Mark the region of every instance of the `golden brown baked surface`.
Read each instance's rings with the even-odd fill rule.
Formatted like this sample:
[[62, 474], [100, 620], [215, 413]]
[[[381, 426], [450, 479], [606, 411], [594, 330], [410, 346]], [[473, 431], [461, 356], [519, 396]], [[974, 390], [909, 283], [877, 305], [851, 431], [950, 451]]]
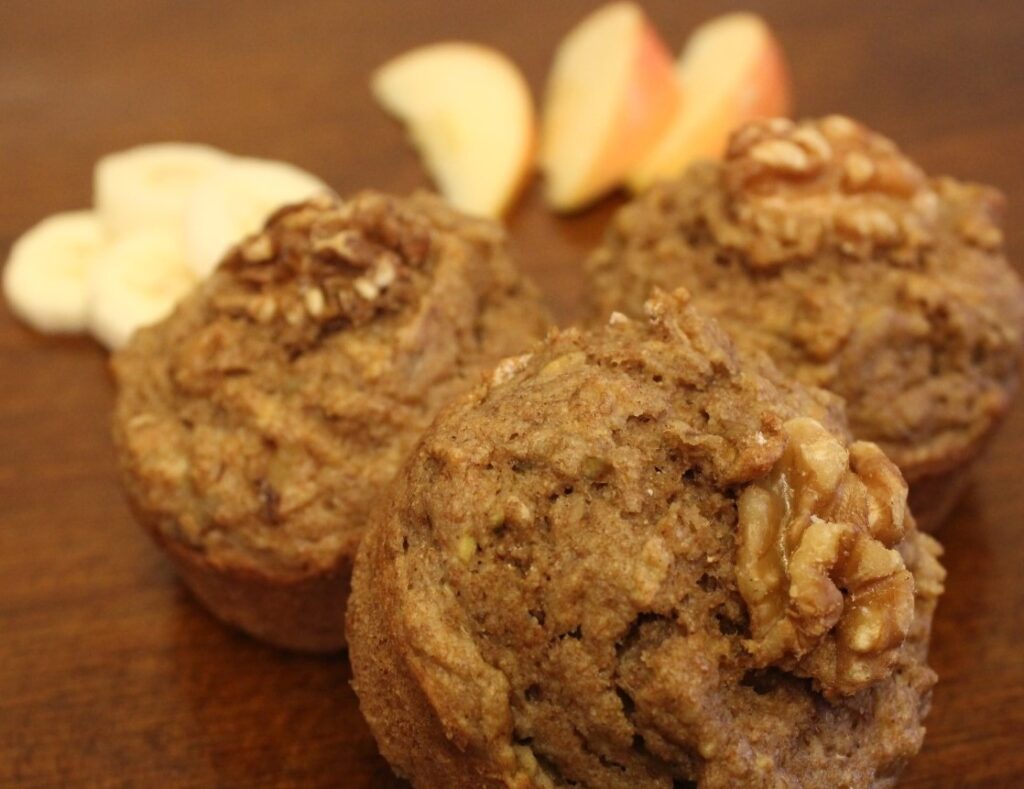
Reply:
[[114, 430], [125, 482], [136, 509], [157, 527], [161, 537], [197, 551], [212, 564], [290, 579], [329, 570], [343, 557], [351, 557], [363, 532], [367, 510], [444, 401], [473, 384], [494, 360], [524, 347], [546, 330], [547, 319], [534, 288], [520, 277], [508, 257], [504, 233], [496, 224], [464, 217], [425, 193], [404, 200], [367, 191], [345, 202], [324, 199], [284, 209], [269, 221], [264, 231], [239, 244], [208, 281], [165, 322], [140, 332], [112, 361], [118, 392]]
[[679, 181], [660, 185], [620, 211], [589, 263], [591, 317], [602, 322], [613, 309], [638, 316], [651, 289], [687, 286], [699, 306], [716, 316], [741, 345], [765, 350], [781, 368], [803, 382], [828, 388], [846, 398], [853, 435], [879, 444], [911, 480], [950, 469], [972, 455], [1006, 409], [1018, 376], [1024, 302], [1020, 281], [1004, 258], [1000, 222], [1003, 200], [996, 190], [947, 178], [929, 178], [890, 141], [845, 118], [836, 116], [796, 124], [779, 119], [751, 124], [735, 134], [724, 162], [695, 164]]
[[920, 745], [934, 674], [925, 663], [930, 623], [943, 578], [937, 542], [917, 532], [905, 508], [906, 486], [895, 467], [872, 444], [849, 444], [832, 397], [785, 380], [761, 357], [740, 357], [722, 330], [686, 304], [685, 290], [651, 300], [646, 321], [617, 317], [592, 335], [567, 330], [497, 369], [492, 379], [444, 410], [396, 478], [386, 507], [377, 512], [356, 563], [348, 619], [350, 656], [361, 707], [387, 760], [419, 787], [674, 787], [698, 781], [704, 786], [862, 786], [890, 784]]

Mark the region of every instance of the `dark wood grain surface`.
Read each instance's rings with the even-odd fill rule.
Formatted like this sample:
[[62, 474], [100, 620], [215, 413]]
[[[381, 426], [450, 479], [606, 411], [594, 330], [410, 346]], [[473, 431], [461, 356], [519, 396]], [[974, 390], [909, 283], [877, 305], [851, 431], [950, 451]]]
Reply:
[[[102, 350], [86, 339], [53, 340], [25, 330], [0, 306], [0, 786], [392, 786], [393, 780], [358, 713], [346, 661], [283, 655], [225, 629], [192, 603], [158, 553], [130, 518], [116, 476], [107, 424], [113, 395]], [[593, 4], [582, 2], [233, 2], [4, 2], [0, 3], [0, 251], [43, 215], [89, 204], [92, 162], [105, 152], [146, 141], [181, 139], [209, 142], [239, 153], [287, 159], [318, 173], [343, 193], [366, 186], [403, 191], [426, 181], [400, 130], [372, 104], [366, 81], [373, 66], [407, 47], [444, 38], [469, 38], [498, 46], [521, 64], [533, 88], [540, 89], [558, 37]], [[1024, 260], [1024, 4], [1021, 0], [861, 2], [807, 0], [756, 4], [777, 28], [791, 59], [800, 113], [844, 111], [890, 134], [928, 169], [994, 183], [1008, 192], [1008, 245], [1014, 261]], [[1023, 786], [1024, 771], [1024, 406], [1017, 405], [978, 471], [972, 489], [942, 533], [950, 576], [935, 628], [933, 662], [940, 674], [925, 748], [904, 777], [906, 786]], [[508, 218], [521, 263], [545, 289], [562, 322], [573, 320], [581, 287], [578, 264], [618, 201], [614, 197], [583, 216], [561, 221], [544, 210], [535, 184]], [[693, 25], [733, 5], [690, 0], [646, 3], [673, 47]]]

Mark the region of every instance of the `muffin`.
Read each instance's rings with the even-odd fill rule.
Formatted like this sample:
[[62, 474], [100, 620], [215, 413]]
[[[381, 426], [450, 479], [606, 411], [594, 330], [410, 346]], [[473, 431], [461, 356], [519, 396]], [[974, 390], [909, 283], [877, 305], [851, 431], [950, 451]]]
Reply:
[[227, 255], [218, 270], [163, 323], [139, 331], [111, 363], [118, 390], [113, 429], [124, 484], [137, 517], [171, 558], [185, 583], [215, 616], [269, 643], [298, 650], [331, 651], [344, 646], [344, 614], [352, 563], [371, 506], [443, 403], [473, 384], [495, 360], [522, 349], [544, 333], [548, 322], [534, 287], [517, 272], [509, 256], [504, 234], [495, 223], [465, 217], [425, 193], [403, 199], [367, 192], [343, 203], [328, 197], [283, 209]]
[[676, 182], [661, 184], [620, 211], [588, 265], [591, 317], [600, 322], [614, 309], [636, 317], [653, 288], [688, 287], [699, 306], [716, 317], [741, 346], [765, 350], [782, 370], [805, 383], [828, 388], [844, 398], [853, 435], [877, 443], [900, 468], [910, 484], [910, 503], [921, 527], [930, 531], [947, 515], [966, 479], [966, 470], [1006, 412], [1018, 378], [1024, 303], [1020, 280], [1005, 260], [1000, 225], [1003, 197], [990, 188], [946, 178], [929, 178], [888, 140], [841, 116], [796, 124], [780, 119], [749, 124], [734, 135], [724, 162], [698, 162]]
[[592, 335], [569, 330], [497, 368], [492, 379], [445, 408], [398, 474], [357, 556], [348, 618], [350, 657], [360, 706], [386, 759], [417, 787], [589, 787], [888, 786], [920, 746], [934, 675], [926, 663], [931, 618], [944, 577], [935, 540], [917, 530], [906, 506], [906, 486], [896, 467], [870, 442], [849, 443], [833, 401], [778, 374], [762, 356], [741, 356], [718, 327], [686, 304], [685, 290], [651, 299], [644, 322], [619, 316]]

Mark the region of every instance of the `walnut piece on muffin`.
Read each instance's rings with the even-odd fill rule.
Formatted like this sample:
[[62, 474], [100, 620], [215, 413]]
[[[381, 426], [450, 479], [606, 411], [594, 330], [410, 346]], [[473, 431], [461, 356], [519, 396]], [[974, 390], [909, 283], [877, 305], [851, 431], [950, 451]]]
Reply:
[[386, 759], [418, 787], [663, 787], [890, 786], [921, 745], [934, 675], [926, 662], [931, 620], [944, 577], [936, 541], [918, 531], [906, 506], [906, 487], [896, 467], [871, 443], [849, 443], [837, 398], [782, 377], [763, 355], [739, 353], [719, 327], [690, 306], [683, 290], [654, 296], [642, 321], [618, 317], [591, 334], [568, 330], [498, 367], [491, 379], [444, 409], [396, 478], [358, 553], [348, 616], [350, 657], [361, 708]]
[[602, 322], [612, 310], [637, 317], [653, 288], [688, 287], [699, 306], [715, 316], [742, 346], [766, 351], [783, 371], [806, 383], [828, 388], [845, 398], [853, 435], [879, 444], [909, 480], [912, 507], [921, 527], [931, 530], [946, 516], [966, 479], [965, 470], [1004, 415], [1017, 384], [1024, 317], [1024, 295], [1019, 278], [1005, 259], [1000, 221], [1004, 199], [996, 190], [947, 178], [930, 178], [887, 139], [844, 117], [834, 116], [815, 121], [764, 120], [737, 130], [723, 162], [699, 162], [677, 181], [657, 186], [620, 211], [588, 264], [591, 318]]
[[738, 499], [737, 585], [749, 609], [752, 638], [747, 648], [763, 666], [783, 663], [814, 679], [828, 695], [852, 693], [889, 675], [914, 618], [914, 579], [895, 548], [905, 537], [907, 487], [897, 468], [874, 443], [858, 442], [848, 449], [816, 421], [804, 416], [784, 423], [788, 446], [769, 477], [748, 485]]
[[497, 360], [543, 335], [548, 321], [534, 288], [516, 272], [499, 225], [463, 216], [425, 193], [404, 200], [368, 191], [343, 202], [328, 197], [281, 209], [260, 232], [232, 249], [213, 276], [162, 323], [139, 332], [112, 361], [117, 388], [114, 434], [125, 486], [139, 519], [171, 556], [185, 582], [215, 615], [259, 638], [284, 647], [322, 652], [344, 646], [344, 616], [351, 566], [370, 506], [444, 402], [473, 384]]

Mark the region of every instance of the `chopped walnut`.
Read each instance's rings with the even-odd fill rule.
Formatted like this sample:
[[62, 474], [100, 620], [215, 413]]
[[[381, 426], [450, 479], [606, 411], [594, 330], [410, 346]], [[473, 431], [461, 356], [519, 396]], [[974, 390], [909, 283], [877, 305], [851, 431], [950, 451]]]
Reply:
[[381, 314], [398, 311], [417, 298], [414, 282], [429, 265], [433, 226], [403, 201], [368, 192], [345, 202], [323, 196], [279, 210], [267, 222], [263, 230], [240, 243], [224, 260], [221, 276], [233, 279], [233, 286], [220, 288], [212, 301], [215, 309], [262, 324], [276, 323], [283, 329], [282, 343], [293, 350], [316, 342], [322, 335], [342, 327], [363, 325]]
[[759, 143], [751, 148], [749, 152], [750, 158], [774, 170], [797, 173], [806, 173], [812, 168], [812, 161], [805, 150], [793, 143], [785, 140], [771, 139]]
[[277, 305], [273, 298], [269, 296], [261, 296], [249, 302], [249, 311], [251, 316], [259, 323], [265, 324], [270, 322], [274, 318], [277, 311]]
[[319, 288], [314, 287], [304, 292], [304, 299], [307, 310], [311, 316], [316, 317], [322, 314], [325, 306], [325, 301], [323, 293]]
[[857, 151], [854, 151], [847, 155], [843, 163], [844, 171], [845, 185], [852, 190], [856, 190], [869, 183], [875, 174], [875, 165], [871, 158], [864, 154]]
[[313, 249], [314, 253], [327, 259], [335, 258], [360, 268], [367, 268], [373, 263], [378, 253], [373, 244], [367, 241], [360, 232], [353, 230], [341, 230], [339, 232], [316, 239], [313, 243]]
[[833, 157], [833, 149], [831, 144], [822, 132], [810, 125], [805, 124], [798, 127], [791, 133], [792, 140], [814, 156], [822, 163], [828, 162]]
[[887, 676], [913, 621], [915, 582], [899, 551], [908, 529], [906, 501], [907, 486], [895, 465], [873, 444], [858, 441], [848, 450], [814, 419], [799, 418], [784, 424], [788, 445], [769, 476], [750, 484], [739, 497], [738, 585], [750, 611], [751, 637], [746, 645], [760, 666], [775, 664], [813, 678], [827, 695], [849, 695]]
[[918, 601], [933, 605], [944, 591], [946, 572], [939, 559], [943, 552], [941, 545], [929, 534], [916, 530], [910, 539], [905, 540], [899, 548], [905, 564], [913, 572]]
[[512, 378], [519, 372], [524, 369], [532, 357], [532, 353], [512, 357], [508, 357], [500, 361], [493, 370], [491, 378], [491, 386], [497, 386], [506, 382]]
[[363, 277], [354, 280], [353, 285], [354, 290], [362, 297], [368, 301], [372, 301], [379, 296], [380, 290], [372, 281]]
[[270, 238], [266, 233], [259, 233], [246, 241], [241, 248], [241, 254], [247, 261], [255, 263], [262, 262], [270, 259], [274, 253], [274, 248], [273, 243]]
[[393, 283], [396, 277], [397, 265], [391, 259], [385, 258], [381, 258], [378, 262], [372, 273], [372, 282], [380, 289], [384, 289]]
[[934, 184], [888, 140], [845, 118], [833, 116], [819, 121], [792, 122], [760, 121], [745, 126], [734, 135], [721, 171], [727, 211], [737, 224], [716, 240], [724, 246], [744, 248], [753, 266], [769, 267], [814, 255], [825, 244], [837, 244], [843, 253], [855, 258], [866, 258], [879, 248], [895, 251], [893, 257], [909, 262], [933, 243], [932, 232], [936, 217], [926, 206], [935, 203]]

